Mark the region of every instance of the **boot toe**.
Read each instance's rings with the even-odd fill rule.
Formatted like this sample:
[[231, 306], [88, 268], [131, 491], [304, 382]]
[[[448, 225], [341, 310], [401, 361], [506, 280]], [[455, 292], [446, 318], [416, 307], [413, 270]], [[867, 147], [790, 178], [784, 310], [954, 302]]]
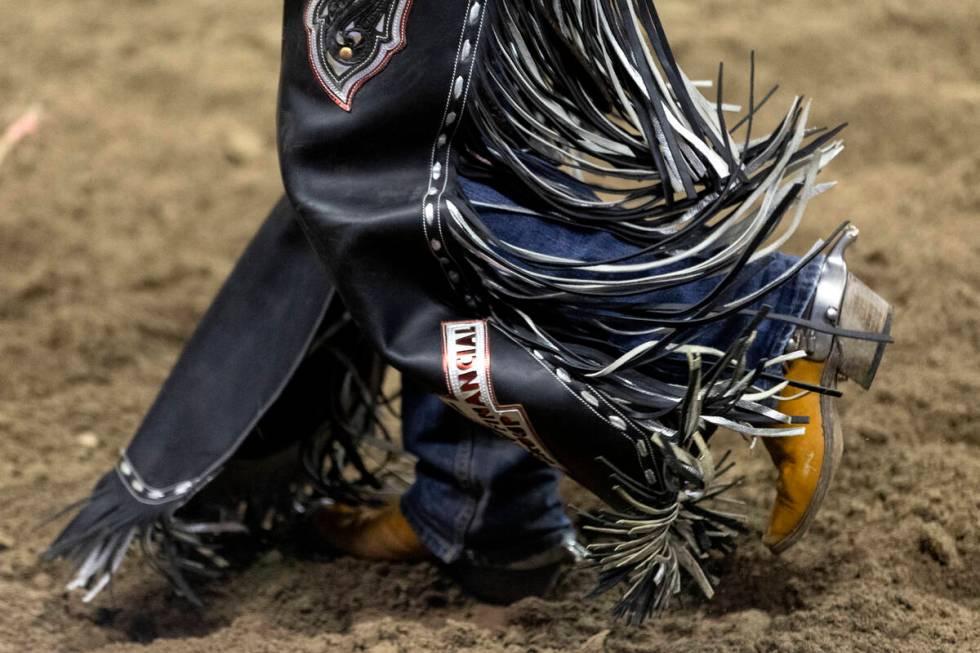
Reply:
[[422, 560], [430, 555], [397, 506], [391, 505], [381, 508], [353, 507], [342, 504], [331, 504], [318, 509], [312, 518], [319, 541], [323, 546], [335, 551], [362, 559], [394, 562]]
[[[768, 526], [762, 541], [775, 553], [781, 553], [797, 543], [809, 529], [831, 484], [835, 468], [841, 458], [843, 443], [833, 397], [810, 394], [784, 403], [780, 407], [784, 413], [795, 416], [807, 416], [810, 420], [803, 435], [793, 437], [767, 439], [765, 443], [773, 462], [779, 471], [775, 499]], [[810, 384], [831, 387], [834, 382], [835, 366], [804, 360], [793, 363], [786, 377]]]

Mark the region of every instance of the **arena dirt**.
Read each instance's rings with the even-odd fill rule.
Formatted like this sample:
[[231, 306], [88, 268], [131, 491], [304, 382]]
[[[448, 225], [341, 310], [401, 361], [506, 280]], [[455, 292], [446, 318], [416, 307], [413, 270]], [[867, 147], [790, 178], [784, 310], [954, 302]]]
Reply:
[[[83, 496], [125, 443], [204, 307], [280, 189], [274, 150], [273, 110], [278, 56], [278, 2], [51, 1], [0, 2], [0, 124], [39, 102], [46, 112], [40, 131], [0, 164], [0, 652], [44, 651], [439, 652], [854, 651], [980, 651], [980, 407], [980, 264], [980, 139], [980, 9], [974, 0], [763, 1], [662, 0], [661, 6], [684, 66], [693, 77], [712, 77], [720, 59], [727, 60], [731, 93], [742, 93], [749, 46], [758, 48], [762, 83], [781, 81], [783, 106], [795, 91], [814, 97], [817, 122], [850, 121], [847, 152], [829, 173], [843, 184], [813, 205], [799, 244], [825, 233], [843, 217], [854, 218], [866, 231], [851, 259], [858, 273], [896, 304], [898, 344], [890, 350], [875, 390], [865, 395], [854, 389], [842, 405], [849, 446], [837, 484], [808, 540], [778, 560], [750, 536], [724, 569], [720, 594], [710, 603], [691, 597], [640, 629], [625, 628], [609, 619], [610, 600], [583, 601], [594, 577], [587, 571], [568, 572], [555, 597], [496, 609], [465, 598], [429, 565], [383, 565], [344, 560], [323, 564], [298, 561], [274, 552], [249, 569], [206, 589], [204, 612], [173, 598], [152, 572], [132, 557], [119, 581], [92, 606], [62, 593], [67, 568], [36, 559], [57, 528], [38, 524], [53, 510]], [[738, 447], [749, 482], [741, 493], [755, 507], [768, 502], [769, 474], [761, 453]]]

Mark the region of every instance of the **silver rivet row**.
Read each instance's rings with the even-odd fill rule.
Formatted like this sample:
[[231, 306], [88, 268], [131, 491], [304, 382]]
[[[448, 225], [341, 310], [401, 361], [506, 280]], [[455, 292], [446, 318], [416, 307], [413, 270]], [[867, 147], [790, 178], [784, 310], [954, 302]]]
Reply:
[[463, 272], [447, 254], [447, 244], [442, 240], [438, 208], [446, 175], [445, 167], [449, 163], [454, 132], [465, 105], [466, 91], [469, 81], [471, 61], [479, 38], [484, 5], [480, 0], [472, 2], [467, 12], [452, 85], [449, 95], [448, 103], [434, 150], [433, 164], [430, 170], [429, 185], [423, 209], [423, 215], [430, 248], [450, 283], [471, 309], [478, 308], [478, 298], [461, 286], [464, 280]]
[[603, 417], [605, 421], [618, 430], [627, 433], [631, 430], [628, 422], [621, 416], [617, 414], [601, 414], [603, 404], [596, 390], [587, 384], [576, 381], [569, 372], [551, 361], [552, 356], [538, 349], [533, 349], [530, 353], [543, 364], [560, 381], [588, 405]]
[[649, 456], [649, 449], [644, 438], [640, 438], [635, 441], [635, 445], [640, 456], [640, 457], [645, 458]]
[[124, 453], [116, 468], [121, 480], [133, 494], [138, 498], [148, 502], [161, 503], [176, 500], [188, 494], [194, 488], [194, 483], [189, 481], [180, 483], [169, 488], [156, 488], [149, 485], [141, 477]]
[[[662, 447], [657, 434], [666, 434], [672, 432], [663, 426], [648, 422], [629, 422], [622, 416], [611, 409], [611, 399], [603, 400], [599, 391], [586, 383], [579, 382], [565, 368], [561, 367], [558, 357], [552, 353], [536, 349], [527, 350], [568, 389], [588, 405], [594, 412], [631, 442], [635, 448], [645, 482], [652, 487], [660, 487], [660, 482], [656, 472], [649, 467], [655, 461], [654, 452]], [[646, 434], [643, 429], [650, 429], [651, 435]]]

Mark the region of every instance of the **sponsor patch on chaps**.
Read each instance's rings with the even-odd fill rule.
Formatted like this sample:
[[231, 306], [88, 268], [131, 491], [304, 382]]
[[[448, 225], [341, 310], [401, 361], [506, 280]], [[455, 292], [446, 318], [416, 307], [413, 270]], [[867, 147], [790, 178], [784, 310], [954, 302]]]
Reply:
[[304, 17], [309, 43], [309, 60], [314, 73], [323, 89], [339, 107], [349, 112], [356, 94], [365, 83], [384, 69], [394, 55], [406, 47], [407, 22], [414, 0], [309, 0]]
[[484, 425], [502, 436], [514, 441], [539, 458], [552, 465], [556, 465], [536, 434], [522, 405], [499, 405], [494, 393], [491, 374], [491, 359], [487, 325], [485, 321], [443, 322], [444, 367], [449, 394], [443, 400], [466, 417]]

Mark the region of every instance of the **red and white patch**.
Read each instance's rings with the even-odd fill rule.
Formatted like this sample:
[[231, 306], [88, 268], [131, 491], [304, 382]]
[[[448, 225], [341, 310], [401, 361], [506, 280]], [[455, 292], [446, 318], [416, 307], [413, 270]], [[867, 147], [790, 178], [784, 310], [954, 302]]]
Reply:
[[444, 367], [449, 396], [442, 398], [446, 403], [468, 418], [489, 428], [500, 435], [517, 443], [534, 455], [551, 465], [557, 466], [556, 462], [544, 446], [531, 424], [530, 420], [522, 405], [500, 405], [495, 397], [491, 375], [491, 359], [487, 325], [485, 321], [443, 322], [443, 337]]
[[364, 84], [386, 67], [393, 56], [405, 48], [407, 41], [407, 22], [414, 0], [309, 0], [305, 11], [304, 20], [308, 36], [309, 59], [311, 67], [322, 88], [340, 108], [350, 112], [354, 97]]

